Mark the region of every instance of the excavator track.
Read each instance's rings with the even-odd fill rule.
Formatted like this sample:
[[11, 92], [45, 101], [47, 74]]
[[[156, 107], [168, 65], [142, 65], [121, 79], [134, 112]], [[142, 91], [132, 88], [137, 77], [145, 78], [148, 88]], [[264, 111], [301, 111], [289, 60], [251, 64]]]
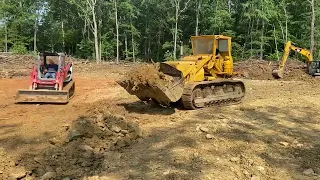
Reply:
[[244, 97], [245, 93], [245, 87], [243, 81], [233, 80], [220, 80], [216, 81], [208, 81], [195, 83], [191, 83], [186, 85], [182, 96], [182, 101], [183, 105], [186, 109], [193, 110], [206, 107], [213, 106], [220, 106], [236, 104], [240, 103]]

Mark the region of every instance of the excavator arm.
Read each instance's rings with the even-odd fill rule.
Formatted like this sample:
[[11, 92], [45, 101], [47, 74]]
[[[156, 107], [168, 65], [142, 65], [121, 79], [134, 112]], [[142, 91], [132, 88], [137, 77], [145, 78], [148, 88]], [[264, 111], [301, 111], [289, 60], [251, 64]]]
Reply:
[[278, 69], [273, 71], [272, 75], [276, 78], [283, 78], [285, 66], [291, 51], [294, 51], [299, 53], [307, 58], [308, 64], [309, 64], [313, 61], [313, 57], [311, 52], [309, 50], [302, 48], [297, 47], [290, 41], [289, 40], [286, 44], [282, 57], [282, 58], [279, 64], [279, 68]]

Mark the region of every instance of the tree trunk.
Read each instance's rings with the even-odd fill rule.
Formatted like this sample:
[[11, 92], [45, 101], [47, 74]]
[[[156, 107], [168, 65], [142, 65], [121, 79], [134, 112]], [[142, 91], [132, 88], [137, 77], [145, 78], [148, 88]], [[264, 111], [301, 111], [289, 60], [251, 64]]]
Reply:
[[228, 12], [231, 13], [231, 4], [232, 4], [231, 0], [228, 0]]
[[179, 11], [179, 5], [180, 4], [176, 5], [175, 21], [175, 26], [174, 41], [174, 48], [173, 57], [175, 61], [176, 59], [176, 55], [177, 41], [177, 37], [178, 31], [177, 33], [178, 29], [178, 21], [179, 13], [178, 15]]
[[86, 31], [87, 25], [87, 21], [88, 20], [84, 19], [84, 26], [82, 32], [83, 39], [85, 39]]
[[276, 32], [275, 25], [273, 25], [274, 34], [274, 38], [276, 50], [277, 59], [279, 62], [278, 48], [277, 41]]
[[8, 52], [8, 36], [7, 32], [8, 34], [7, 29], [7, 25], [5, 21], [4, 27], [5, 25], [4, 29], [5, 27], [5, 52]]
[[131, 34], [132, 38], [131, 36], [132, 42], [132, 47], [133, 57], [132, 55], [133, 58], [133, 62], [135, 62], [135, 57], [136, 59], [135, 54], [135, 48], [134, 35], [133, 28], [132, 19], [130, 19], [131, 30]]
[[125, 32], [125, 59], [129, 58], [128, 57], [128, 44], [127, 35]]
[[151, 51], [151, 38], [149, 35], [148, 42], [148, 56], [150, 59]]
[[102, 60], [102, 44], [101, 31], [102, 33], [101, 27], [102, 21], [100, 18], [99, 23], [99, 53], [100, 63]]
[[62, 42], [63, 44], [62, 49], [64, 53], [65, 50], [65, 34], [64, 27], [64, 23], [62, 19], [62, 16], [61, 18], [61, 26], [62, 34], [63, 42]]
[[199, 19], [200, 15], [201, 3], [202, 3], [201, 0], [198, 0], [198, 3], [196, 15], [196, 26], [195, 35], [198, 36], [199, 34]]
[[250, 34], [252, 34], [248, 36], [250, 36], [250, 57], [254, 56], [253, 55], [253, 38], [252, 33], [253, 35], [254, 22], [252, 22], [251, 27]]
[[100, 37], [99, 39], [99, 53], [100, 63], [102, 60], [102, 41]]
[[280, 28], [282, 33], [282, 37], [284, 42], [285, 45], [286, 43], [286, 39], [285, 35], [284, 30], [280, 21], [279, 22]]
[[92, 10], [93, 22], [94, 27], [93, 31], [94, 37], [95, 51], [96, 59], [96, 63], [98, 64], [100, 63], [99, 50], [98, 32], [98, 28], [96, 18], [95, 7], [94, 9], [95, 4], [93, 4], [91, 10]]
[[135, 46], [134, 37], [132, 33], [132, 45], [133, 57], [133, 61], [134, 63], [136, 58], [135, 55]]
[[284, 44], [286, 44], [288, 40], [288, 16], [285, 3], [285, 0], [283, 0], [282, 3], [283, 3], [282, 6], [285, 16], [285, 36], [283, 32], [284, 32], [281, 24], [279, 20], [279, 22], [283, 35], [285, 43], [284, 41]]
[[315, 47], [315, 23], [316, 19], [315, 15], [316, 17], [315, 12], [315, 1], [313, 0], [311, 0], [312, 15], [311, 26], [311, 45], [310, 50], [312, 55]]
[[157, 56], [156, 56], [158, 60], [160, 57], [161, 43], [161, 28], [159, 28], [157, 42], [158, 47], [157, 48]]
[[265, 25], [264, 20], [262, 20], [262, 24], [261, 37], [260, 52], [260, 60], [263, 60], [263, 56], [264, 46], [264, 29]]
[[35, 54], [37, 50], [37, 24], [38, 22], [37, 17], [34, 25], [34, 49], [33, 50]]
[[117, 46], [117, 50], [116, 54], [117, 54], [116, 60], [116, 64], [120, 63], [119, 62], [119, 30], [118, 19], [117, 4], [117, 0], [114, 0], [115, 15], [116, 27], [116, 34], [117, 44], [116, 42]]

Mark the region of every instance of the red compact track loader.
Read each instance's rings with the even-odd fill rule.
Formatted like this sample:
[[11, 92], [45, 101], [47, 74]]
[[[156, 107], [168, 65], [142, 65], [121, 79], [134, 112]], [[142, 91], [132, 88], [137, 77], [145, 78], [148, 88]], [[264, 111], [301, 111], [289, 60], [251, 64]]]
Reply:
[[[18, 90], [16, 97], [16, 102], [19, 103], [68, 103], [70, 99], [74, 96], [75, 88], [75, 83], [73, 79], [73, 63], [71, 62], [65, 63], [65, 53], [59, 53], [41, 52], [39, 54], [31, 74], [30, 85], [28, 90]], [[49, 72], [55, 74], [55, 78], [51, 76], [46, 76], [47, 70], [49, 66], [48, 59], [47, 57], [58, 57], [58, 62], [54, 65], [58, 69], [54, 72]], [[55, 61], [50, 59], [49, 61]]]

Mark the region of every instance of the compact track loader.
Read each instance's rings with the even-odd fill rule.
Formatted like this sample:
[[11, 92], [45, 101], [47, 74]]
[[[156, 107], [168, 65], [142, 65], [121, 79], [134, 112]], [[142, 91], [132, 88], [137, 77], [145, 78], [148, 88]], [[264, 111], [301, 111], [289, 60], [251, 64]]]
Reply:
[[[65, 63], [65, 54], [61, 53], [53, 53], [43, 52], [38, 55], [32, 72], [31, 73], [29, 89], [22, 90], [18, 90], [16, 97], [16, 102], [19, 103], [68, 103], [73, 96], [75, 91], [75, 83], [73, 79], [73, 62]], [[58, 57], [57, 70], [55, 73], [55, 77], [46, 77], [46, 70], [48, 66], [48, 57]]]
[[118, 83], [131, 94], [136, 96], [141, 100], [145, 101], [152, 100], [161, 105], [168, 106], [173, 103], [180, 101], [186, 109], [195, 109], [202, 108], [214, 105], [223, 105], [239, 103], [241, 102], [245, 95], [245, 84], [240, 80], [235, 80], [231, 78], [238, 73], [234, 73], [233, 64], [233, 59], [231, 53], [231, 37], [220, 35], [206, 35], [204, 36], [195, 36], [191, 37], [192, 45], [193, 55], [184, 57], [179, 61], [172, 61], [162, 62], [160, 65], [160, 72], [170, 76], [172, 80], [172, 86], [168, 87], [160, 85], [148, 85], [140, 84], [137, 88], [135, 82], [125, 81], [119, 81]]

